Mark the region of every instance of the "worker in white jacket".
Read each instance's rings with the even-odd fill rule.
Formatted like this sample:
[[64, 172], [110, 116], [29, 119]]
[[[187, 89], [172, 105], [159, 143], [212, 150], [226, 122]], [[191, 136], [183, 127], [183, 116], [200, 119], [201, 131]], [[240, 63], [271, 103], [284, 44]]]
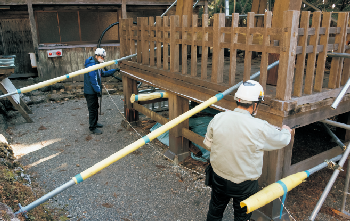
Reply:
[[210, 161], [214, 171], [212, 179], [212, 190], [207, 219], [209, 221], [218, 220], [222, 220], [224, 210], [230, 199], [233, 199], [234, 221], [246, 221], [250, 219], [252, 213], [246, 214], [246, 207], [240, 208], [240, 202], [254, 194], [258, 191], [258, 178], [262, 175], [263, 157], [264, 151], [268, 151], [280, 149], [288, 145], [291, 139], [292, 130], [287, 126], [283, 125], [281, 131], [266, 121], [253, 117], [256, 115], [259, 103], [264, 100], [264, 92], [262, 86], [257, 82], [252, 80], [248, 80], [239, 87], [235, 95], [237, 107], [234, 111], [228, 111], [217, 114], [208, 125], [206, 136], [203, 142], [211, 152], [210, 157]]

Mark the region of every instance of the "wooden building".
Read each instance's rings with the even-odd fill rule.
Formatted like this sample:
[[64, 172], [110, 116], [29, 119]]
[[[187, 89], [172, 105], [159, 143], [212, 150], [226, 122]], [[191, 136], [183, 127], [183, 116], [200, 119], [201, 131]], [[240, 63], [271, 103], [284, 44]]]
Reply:
[[[112, 24], [119, 21], [123, 17], [133, 18], [136, 23], [137, 17], [146, 17], [150, 16], [161, 15], [174, 2], [167, 0], [155, 0], [151, 1], [141, 0], [126, 1], [122, 0], [118, 0], [114, 1], [110, 0], [94, 1], [90, 0], [81, 1], [75, 0], [2, 0], [0, 3], [0, 55], [16, 55], [15, 63], [16, 65], [15, 73], [11, 76], [20, 77], [34, 77], [38, 76], [41, 80], [45, 80], [60, 76], [84, 68], [84, 60], [93, 54], [99, 39], [103, 31]], [[119, 48], [119, 25], [117, 24], [104, 33], [100, 46], [105, 48], [107, 52], [106, 60], [118, 59], [120, 57]], [[62, 49], [62, 56], [58, 57], [48, 57], [47, 51]], [[36, 53], [37, 67], [32, 67], [30, 57], [27, 53]], [[83, 76], [79, 76], [74, 79], [68, 79], [68, 81], [83, 81]], [[175, 14], [175, 7], [168, 12], [169, 15]], [[109, 68], [115, 68], [115, 65]]]
[[[183, 16], [180, 23], [179, 15], [160, 17], [138, 18], [137, 25], [133, 24], [131, 19], [122, 19], [121, 27], [121, 56], [137, 53], [137, 57], [121, 63], [125, 100], [125, 113], [128, 120], [137, 120], [137, 113], [140, 112], [163, 124], [189, 110], [189, 101], [204, 101], [241, 81], [247, 81], [256, 70], [251, 67], [257, 66], [260, 73], [258, 80], [265, 90], [265, 100], [259, 108], [258, 117], [280, 128], [283, 124], [293, 127], [300, 127], [350, 111], [350, 89], [336, 110], [332, 110], [330, 106], [350, 76], [350, 59], [332, 57], [330, 67], [326, 67], [327, 52], [349, 52], [350, 48], [345, 43], [350, 40], [349, 12], [338, 13], [337, 27], [330, 27], [331, 13], [290, 11], [283, 12], [282, 27], [271, 27], [272, 12], [265, 12], [264, 27], [254, 27], [254, 13], [249, 13], [247, 19], [247, 27], [238, 27], [239, 14], [232, 14], [232, 21], [230, 25], [225, 20], [225, 14], [215, 14], [212, 21], [208, 26], [208, 15], [204, 14], [201, 20], [194, 14], [190, 26], [186, 21], [190, 18]], [[259, 182], [262, 187], [291, 174], [311, 168], [341, 153], [341, 148], [337, 147], [295, 164], [291, 165], [293, 138], [289, 146], [277, 151], [265, 152], [263, 172]], [[130, 94], [137, 93], [136, 81], [142, 81], [169, 92], [169, 120], [137, 103], [129, 103]], [[189, 154], [187, 145], [190, 141], [202, 146], [203, 137], [190, 131], [188, 121], [186, 121], [169, 131], [170, 143], [168, 154], [172, 159], [182, 160]], [[276, 86], [266, 84], [267, 76], [268, 56], [271, 53], [279, 54], [278, 78]], [[254, 214], [262, 220], [269, 220], [279, 215], [280, 201], [275, 201]], [[221, 110], [233, 110], [236, 106], [233, 92], [215, 104], [214, 108]], [[261, 53], [261, 59], [252, 60], [252, 51]], [[245, 52], [244, 59], [238, 60], [237, 49]], [[224, 48], [231, 52], [229, 57], [224, 57]], [[334, 43], [329, 43], [330, 36], [335, 37]], [[190, 56], [187, 56], [187, 48], [191, 48]], [[211, 47], [212, 57], [207, 55]], [[201, 56], [198, 56], [197, 50], [201, 51]]]

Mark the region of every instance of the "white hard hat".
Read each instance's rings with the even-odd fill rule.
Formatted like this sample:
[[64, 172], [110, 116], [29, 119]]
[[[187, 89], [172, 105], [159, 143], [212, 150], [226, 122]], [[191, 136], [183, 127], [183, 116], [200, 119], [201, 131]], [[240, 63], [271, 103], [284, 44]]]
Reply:
[[101, 56], [104, 57], [106, 56], [106, 52], [105, 49], [101, 48], [97, 48], [95, 51], [95, 55]]
[[242, 103], [251, 103], [261, 101], [265, 100], [264, 99], [264, 92], [263, 88], [259, 83], [259, 82], [253, 80], [249, 80], [242, 83], [235, 94], [234, 99], [239, 102]]

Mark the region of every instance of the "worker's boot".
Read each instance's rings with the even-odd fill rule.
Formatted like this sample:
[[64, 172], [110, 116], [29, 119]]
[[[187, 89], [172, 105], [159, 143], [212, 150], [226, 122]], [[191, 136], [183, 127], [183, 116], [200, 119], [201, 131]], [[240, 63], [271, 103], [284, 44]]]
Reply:
[[102, 124], [98, 123], [96, 125], [97, 128], [102, 128], [104, 126]]
[[91, 130], [92, 135], [93, 134], [100, 135], [102, 134], [102, 131], [96, 128], [93, 130]]

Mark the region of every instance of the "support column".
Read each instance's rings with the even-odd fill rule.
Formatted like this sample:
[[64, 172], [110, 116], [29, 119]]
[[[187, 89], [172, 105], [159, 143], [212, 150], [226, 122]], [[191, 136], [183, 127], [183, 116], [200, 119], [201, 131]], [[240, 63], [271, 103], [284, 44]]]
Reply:
[[[182, 136], [182, 128], [189, 129], [189, 120], [185, 120], [185, 121], [171, 129], [169, 132], [169, 150], [165, 151], [165, 156], [172, 160], [180, 162], [184, 160], [189, 154], [189, 140], [183, 137]], [[169, 109], [169, 121], [188, 111], [189, 109], [189, 101], [186, 99], [176, 95], [177, 94], [169, 93], [168, 101]]]
[[137, 86], [137, 81], [127, 77], [123, 75], [122, 78], [123, 87], [124, 101], [124, 112], [126, 120], [133, 124], [134, 121], [134, 124], [139, 120], [138, 111], [137, 112], [134, 108], [133, 110], [133, 105], [130, 101], [130, 98], [132, 94], [136, 94], [138, 93]]

